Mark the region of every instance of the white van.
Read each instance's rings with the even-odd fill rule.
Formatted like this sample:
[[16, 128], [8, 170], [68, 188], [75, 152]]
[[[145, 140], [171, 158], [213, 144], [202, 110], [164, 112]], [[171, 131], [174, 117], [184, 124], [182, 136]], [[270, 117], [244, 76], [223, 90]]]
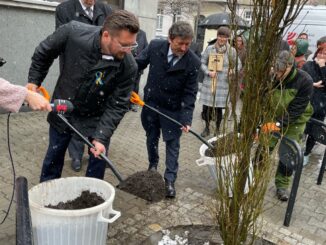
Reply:
[[293, 32], [298, 35], [303, 32], [308, 34], [309, 42], [309, 49], [314, 53], [316, 50], [316, 43], [319, 38], [326, 35], [326, 5], [321, 6], [305, 5], [299, 14], [290, 27], [286, 28], [284, 35], [284, 39], [286, 39], [289, 32]]

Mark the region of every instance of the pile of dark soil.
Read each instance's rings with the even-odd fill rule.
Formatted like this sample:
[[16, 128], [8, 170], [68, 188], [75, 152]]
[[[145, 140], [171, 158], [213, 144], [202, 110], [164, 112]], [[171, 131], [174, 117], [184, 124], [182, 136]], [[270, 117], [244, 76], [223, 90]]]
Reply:
[[[188, 242], [184, 245], [201, 245], [205, 244], [214, 245], [220, 245], [224, 244], [222, 239], [220, 235], [219, 229], [217, 226], [197, 225], [180, 225], [176, 226], [167, 228], [170, 232], [169, 236], [172, 240], [177, 236], [188, 239]], [[162, 231], [158, 231], [140, 243], [143, 245], [157, 245], [162, 239], [164, 235]], [[275, 245], [275, 244], [262, 238], [258, 238], [254, 243], [254, 245]]]
[[219, 138], [215, 141], [209, 142], [213, 145], [214, 149], [208, 148], [205, 152], [205, 156], [209, 157], [213, 157], [224, 156], [229, 155], [236, 152], [237, 150], [237, 148], [241, 142], [241, 137], [238, 136], [233, 133], [229, 133], [231, 134], [228, 134], [223, 137]]
[[161, 175], [156, 171], [140, 171], [128, 177], [126, 180], [119, 184], [118, 188], [129, 193], [137, 196], [150, 202], [157, 202], [165, 198], [165, 184], [163, 179]]
[[97, 195], [95, 192], [90, 192], [88, 189], [87, 191], [83, 191], [80, 196], [73, 200], [70, 200], [66, 202], [61, 202], [56, 205], [51, 205], [45, 206], [48, 208], [64, 210], [72, 210], [83, 209], [93, 207], [101, 204], [105, 201], [102, 197]]

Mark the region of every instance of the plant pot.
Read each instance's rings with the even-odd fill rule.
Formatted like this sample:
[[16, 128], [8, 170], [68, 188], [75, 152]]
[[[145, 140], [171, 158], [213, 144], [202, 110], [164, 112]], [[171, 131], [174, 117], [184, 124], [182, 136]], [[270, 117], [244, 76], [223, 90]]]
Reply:
[[[215, 183], [216, 187], [218, 187], [218, 181], [219, 175], [221, 175], [222, 181], [225, 182], [225, 188], [227, 183], [226, 179], [230, 180], [229, 188], [228, 189], [229, 197], [233, 197], [233, 178], [234, 180], [233, 166], [229, 166], [236, 161], [236, 155], [234, 154], [218, 157], [209, 157], [205, 156], [205, 152], [209, 146], [202, 144], [199, 149], [200, 158], [196, 160], [197, 165], [201, 167], [202, 166], [207, 166], [211, 176]], [[249, 172], [248, 176], [244, 190], [244, 193], [248, 193], [250, 184], [253, 180], [253, 166], [250, 162]], [[224, 135], [219, 135], [218, 137], [214, 137], [208, 140], [209, 143], [216, 141]], [[223, 169], [218, 170], [218, 166]], [[217, 161], [220, 161], [219, 164]]]

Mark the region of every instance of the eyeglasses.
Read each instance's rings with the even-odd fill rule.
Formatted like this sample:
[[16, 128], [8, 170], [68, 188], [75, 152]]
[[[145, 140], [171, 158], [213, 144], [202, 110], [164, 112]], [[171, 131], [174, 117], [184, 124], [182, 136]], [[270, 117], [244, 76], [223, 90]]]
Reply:
[[117, 43], [119, 44], [121, 50], [127, 51], [128, 50], [133, 50], [137, 48], [138, 47], [138, 43], [136, 41], [134, 44], [130, 45], [122, 45], [117, 39]]

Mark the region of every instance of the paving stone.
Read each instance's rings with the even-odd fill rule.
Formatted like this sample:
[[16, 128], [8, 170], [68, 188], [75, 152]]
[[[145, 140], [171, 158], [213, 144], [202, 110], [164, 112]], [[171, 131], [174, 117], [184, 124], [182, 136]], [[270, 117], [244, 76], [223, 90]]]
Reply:
[[293, 238], [287, 237], [285, 237], [284, 240], [286, 242], [289, 244], [295, 245], [297, 242], [297, 240]]
[[[109, 227], [107, 244], [137, 244], [153, 233], [153, 230], [147, 229], [150, 224], [157, 224], [164, 228], [187, 223], [199, 225], [206, 224], [211, 225], [217, 222], [212, 219], [211, 212], [212, 208], [216, 207], [216, 193], [213, 180], [207, 168], [199, 168], [194, 161], [199, 158], [198, 149], [202, 143], [190, 134], [181, 136], [180, 167], [176, 183], [177, 193], [177, 198], [173, 200], [164, 200], [158, 203], [150, 204], [143, 200], [120, 190], [116, 188], [116, 197], [113, 204], [114, 209], [122, 212], [122, 216]], [[275, 197], [275, 189], [272, 178], [265, 197], [264, 206], [267, 210], [262, 217], [264, 222], [262, 234], [266, 234], [278, 244], [290, 244], [296, 240], [297, 244], [325, 244], [326, 221], [326, 185], [317, 186], [316, 181], [319, 170], [318, 157], [313, 157], [314, 162], [308, 165], [303, 171], [290, 226], [285, 229], [283, 222], [287, 203], [279, 203]], [[11, 144], [14, 155], [14, 161], [19, 175], [27, 175], [29, 188], [38, 184], [40, 171], [48, 143], [48, 125], [46, 121], [46, 113], [19, 113], [11, 118]], [[125, 177], [138, 171], [147, 169], [148, 165], [145, 134], [140, 124], [139, 113], [127, 113], [112, 138], [110, 147], [109, 156], [121, 173]], [[6, 142], [6, 117], [0, 115], [0, 164], [1, 168], [0, 177], [1, 186], [0, 195], [0, 210], [5, 209], [3, 205], [9, 200], [12, 187], [12, 174]], [[0, 227], [0, 244], [15, 244], [15, 209], [13, 208], [9, 214], [9, 219]], [[84, 176], [86, 167], [87, 156], [85, 158], [85, 167], [78, 173], [70, 170], [70, 158], [66, 155], [63, 176]], [[200, 133], [204, 125], [200, 119], [200, 107], [196, 106], [192, 129]], [[165, 146], [161, 138], [159, 145], [160, 160], [158, 170], [163, 175], [165, 168]], [[116, 177], [107, 168], [104, 179], [114, 186], [118, 184]], [[324, 146], [318, 145], [313, 151], [323, 155]]]
[[313, 241], [309, 239], [304, 238], [302, 241], [303, 244], [310, 245], [314, 245], [317, 244]]

